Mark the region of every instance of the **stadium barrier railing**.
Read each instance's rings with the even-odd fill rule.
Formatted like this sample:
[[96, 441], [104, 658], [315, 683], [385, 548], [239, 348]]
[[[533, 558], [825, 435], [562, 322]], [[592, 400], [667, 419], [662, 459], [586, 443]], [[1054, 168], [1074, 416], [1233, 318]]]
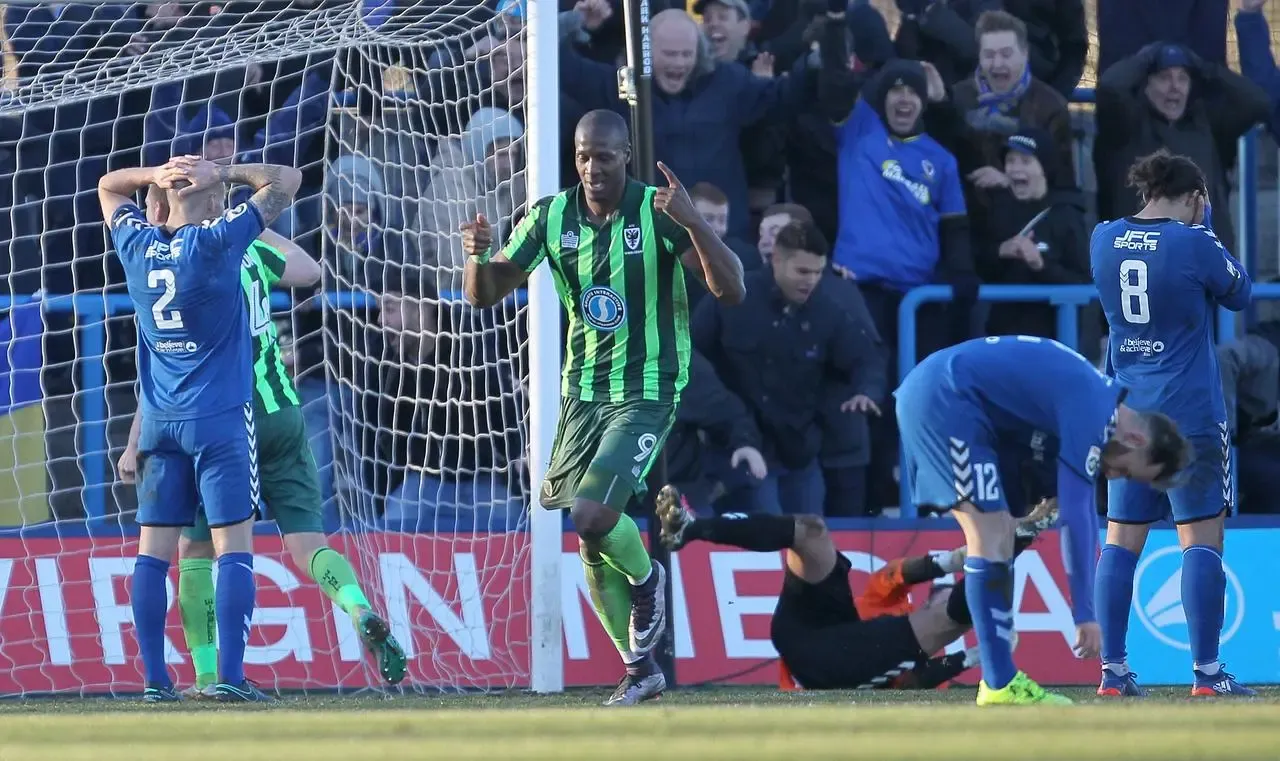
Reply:
[[[76, 317], [79, 346], [78, 411], [83, 450], [82, 466], [84, 477], [82, 493], [87, 531], [91, 533], [119, 533], [121, 524], [116, 514], [108, 511], [108, 494], [114, 482], [114, 472], [109, 461], [110, 445], [107, 437], [108, 411], [108, 372], [105, 364], [108, 320], [135, 311], [131, 298], [125, 294], [84, 293], [74, 295], [0, 296], [0, 310], [38, 301], [46, 313], [73, 313]], [[377, 308], [377, 295], [361, 292], [329, 291], [317, 295], [312, 302], [322, 301], [333, 309]], [[295, 305], [287, 293], [272, 293], [272, 310], [288, 311]], [[519, 305], [527, 300], [527, 291], [518, 290], [513, 297]], [[461, 294], [443, 293], [442, 299], [460, 299]]]

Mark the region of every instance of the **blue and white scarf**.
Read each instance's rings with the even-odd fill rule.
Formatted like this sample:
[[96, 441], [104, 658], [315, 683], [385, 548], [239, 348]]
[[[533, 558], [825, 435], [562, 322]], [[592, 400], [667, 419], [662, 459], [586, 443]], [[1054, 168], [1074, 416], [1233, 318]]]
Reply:
[[1030, 68], [1028, 64], [1013, 88], [1007, 92], [999, 93], [994, 91], [983, 75], [980, 69], [975, 73], [975, 79], [978, 90], [979, 111], [984, 111], [989, 115], [1007, 115], [1016, 108], [1018, 103], [1028, 90], [1032, 80]]

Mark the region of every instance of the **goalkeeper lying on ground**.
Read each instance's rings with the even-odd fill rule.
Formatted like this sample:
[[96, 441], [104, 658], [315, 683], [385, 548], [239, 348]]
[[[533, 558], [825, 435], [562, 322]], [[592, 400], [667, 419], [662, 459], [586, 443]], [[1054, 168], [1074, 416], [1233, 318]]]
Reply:
[[[837, 550], [821, 519], [810, 515], [730, 514], [708, 519], [696, 518], [675, 486], [667, 486], [658, 494], [656, 512], [662, 524], [661, 540], [674, 551], [698, 539], [763, 553], [786, 549], [786, 573], [771, 624], [771, 641], [797, 683], [807, 689], [900, 688], [934, 688], [980, 664], [977, 648], [934, 658], [935, 654], [972, 628], [962, 580], [956, 586], [937, 589], [923, 605], [915, 606], [908, 599], [910, 587], [963, 569], [964, 547], [940, 558], [927, 555], [894, 560], [872, 575], [864, 594], [855, 599], [849, 582], [850, 561]], [[1014, 554], [1019, 553], [1057, 519], [1056, 500], [1046, 500], [1019, 522]]]
[[[320, 279], [320, 266], [296, 245], [268, 229], [247, 251], [240, 275], [248, 307], [250, 329], [253, 333], [254, 397], [262, 496], [277, 524], [295, 564], [317, 582], [324, 593], [350, 615], [361, 640], [378, 661], [380, 673], [391, 685], [400, 682], [406, 674], [406, 658], [385, 621], [374, 613], [350, 563], [338, 552], [328, 547], [322, 524], [322, 501], [318, 471], [308, 443], [297, 391], [281, 354], [269, 301], [271, 286], [300, 287], [313, 285]], [[194, 527], [184, 530], [180, 547], [178, 598], [185, 637], [196, 671], [196, 684], [183, 693], [186, 698], [211, 698], [217, 671], [217, 658], [212, 561], [214, 553], [209, 526], [201, 512]], [[138, 437], [141, 425], [140, 411], [135, 415], [128, 445], [118, 464], [122, 482], [131, 483], [136, 479]], [[145, 200], [148, 222], [161, 225], [169, 215], [164, 193], [152, 185]]]

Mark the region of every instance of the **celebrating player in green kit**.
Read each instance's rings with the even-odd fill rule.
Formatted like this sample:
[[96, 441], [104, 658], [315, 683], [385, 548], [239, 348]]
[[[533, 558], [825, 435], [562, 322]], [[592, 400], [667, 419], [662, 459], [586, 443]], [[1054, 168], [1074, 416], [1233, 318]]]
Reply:
[[667, 683], [649, 656], [665, 628], [664, 569], [650, 559], [634, 521], [623, 512], [632, 498], [645, 492], [645, 479], [670, 430], [687, 376], [691, 350], [683, 264], [718, 298], [735, 304], [745, 295], [741, 263], [699, 215], [677, 177], [659, 162], [667, 185], [655, 188], [627, 178], [630, 149], [626, 122], [613, 111], [598, 110], [589, 113], [577, 124], [574, 147], [580, 185], [534, 203], [499, 253], [492, 254], [492, 229], [482, 216], [462, 226], [466, 263], [463, 286], [468, 302], [483, 308], [498, 304], [546, 258], [569, 319], [559, 423], [540, 501], [549, 509], [570, 509], [594, 608], [626, 664], [626, 673], [606, 705], [632, 705], [661, 694]]
[[[321, 517], [322, 500], [318, 471], [308, 443], [297, 392], [283, 360], [269, 302], [271, 286], [300, 287], [312, 285], [320, 279], [320, 266], [292, 242], [268, 230], [246, 252], [241, 274], [254, 341], [253, 352], [255, 414], [262, 495], [297, 567], [304, 569], [351, 618], [366, 648], [377, 658], [381, 675], [392, 685], [406, 676], [406, 656], [391, 634], [387, 623], [374, 613], [349, 562], [340, 553], [328, 547]], [[217, 671], [217, 658], [212, 561], [214, 553], [209, 526], [201, 513], [195, 526], [185, 530], [179, 548], [179, 605], [185, 637], [196, 670], [196, 684], [182, 694], [189, 699], [211, 698]], [[138, 438], [141, 422], [140, 413], [134, 417], [128, 445], [118, 464], [122, 481], [131, 482], [136, 479]], [[160, 224], [169, 216], [164, 193], [153, 186], [146, 197], [147, 217], [154, 224]]]

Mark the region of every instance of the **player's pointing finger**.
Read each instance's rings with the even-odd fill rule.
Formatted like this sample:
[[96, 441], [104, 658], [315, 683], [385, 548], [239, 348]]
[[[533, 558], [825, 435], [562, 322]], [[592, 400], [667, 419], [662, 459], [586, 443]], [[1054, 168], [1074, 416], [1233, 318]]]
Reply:
[[682, 186], [679, 180], [670, 168], [666, 166], [662, 161], [657, 162], [657, 167], [663, 174], [669, 182], [670, 187], [674, 188]]

